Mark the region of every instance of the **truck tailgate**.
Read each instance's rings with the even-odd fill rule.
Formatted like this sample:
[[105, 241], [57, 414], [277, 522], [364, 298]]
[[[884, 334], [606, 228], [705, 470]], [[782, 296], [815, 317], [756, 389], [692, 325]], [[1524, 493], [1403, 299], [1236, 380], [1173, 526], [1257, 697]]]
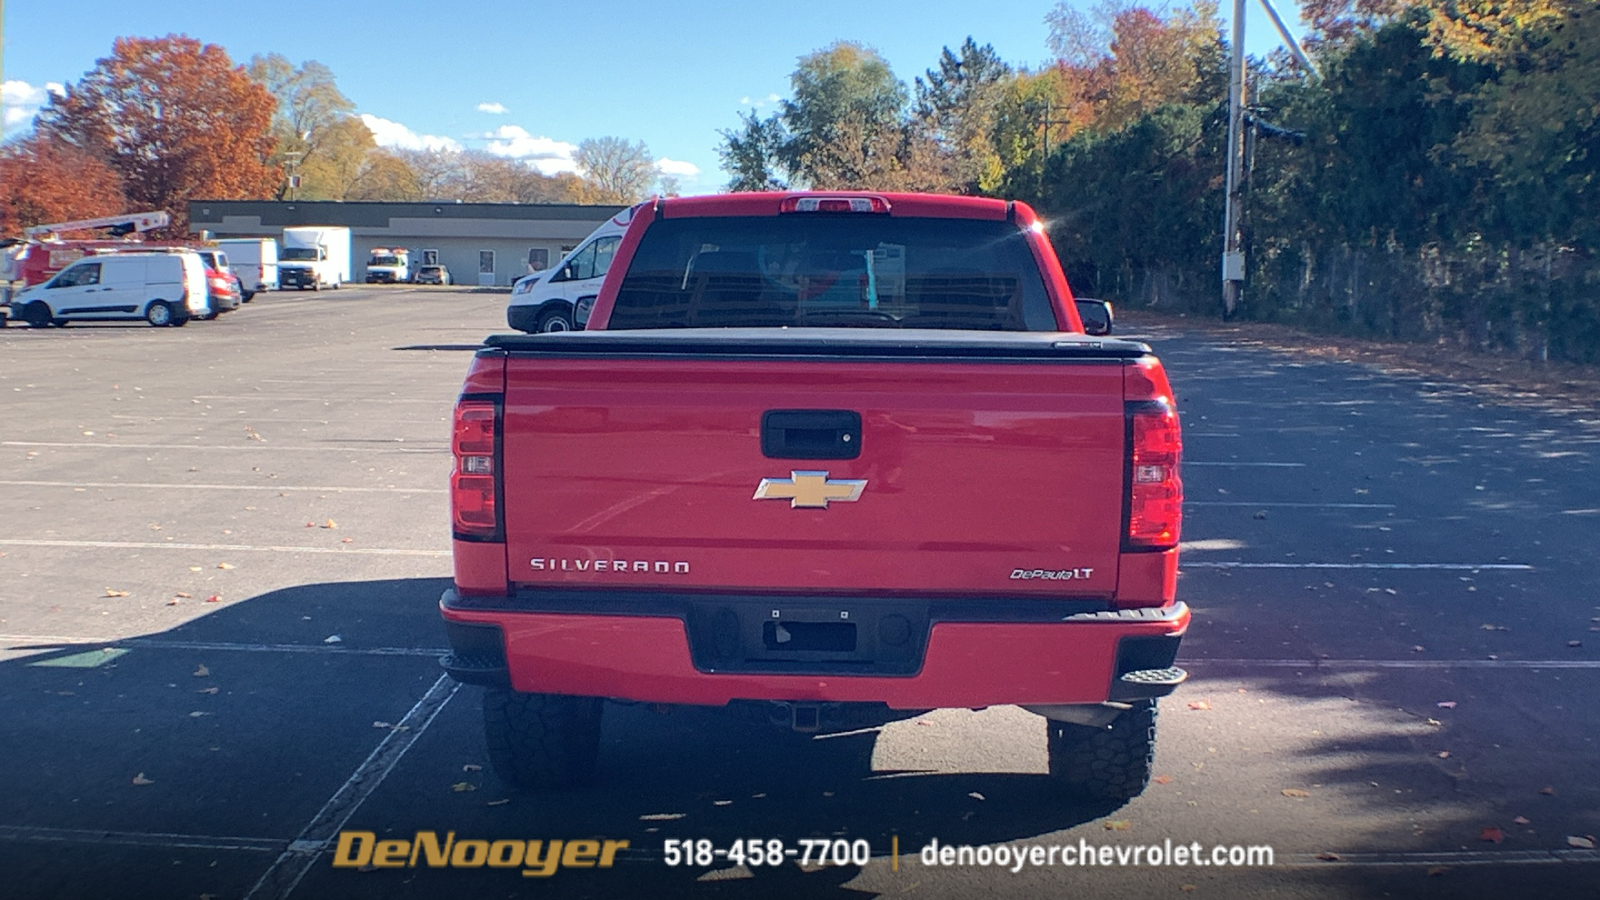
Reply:
[[[504, 510], [510, 580], [526, 586], [665, 589], [676, 591], [796, 591], [866, 595], [1108, 597], [1115, 593], [1125, 477], [1122, 359], [832, 358], [674, 354], [555, 354], [508, 349], [504, 406]], [[763, 453], [763, 413], [796, 410], [825, 411], [843, 421], [860, 414], [855, 458], [815, 458], [803, 432], [774, 456]]]

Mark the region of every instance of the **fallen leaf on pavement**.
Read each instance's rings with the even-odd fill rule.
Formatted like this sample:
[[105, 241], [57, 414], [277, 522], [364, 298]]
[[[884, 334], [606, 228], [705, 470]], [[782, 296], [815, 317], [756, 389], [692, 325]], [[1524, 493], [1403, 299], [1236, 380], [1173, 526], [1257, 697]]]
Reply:
[[188, 716], [192, 718], [197, 718], [207, 716], [212, 714], [207, 712], [201, 711], [192, 711]]
[[154, 784], [153, 780], [146, 778], [143, 772], [139, 772], [132, 780], [132, 784], [140, 786]]
[[198, 690], [197, 693], [212, 695], [219, 693], [219, 687], [214, 686]]
[[207, 677], [210, 675], [210, 671], [203, 663], [192, 673], [194, 677]]
[[1443, 723], [1439, 720], [1432, 718], [1426, 719], [1426, 724], [1432, 726], [1442, 726]]
[[1504, 841], [1504, 833], [1499, 827], [1493, 826], [1483, 826], [1480, 830], [1479, 840], [1486, 842], [1500, 843]]
[[1532, 821], [1523, 816], [1519, 815], [1513, 819], [1514, 824], [1523, 825], [1531, 824]]
[[1196, 885], [1192, 884], [1185, 884], [1180, 887], [1180, 891], [1187, 892], [1192, 892], [1196, 890]]
[[1450, 757], [1451, 755], [1449, 751], [1440, 751], [1437, 755], [1438, 758], [1445, 759]]
[[1425, 652], [1426, 648], [1422, 645], [1415, 645], [1411, 648], [1413, 652]]
[[463, 772], [479, 772], [483, 770], [483, 766], [476, 764], [464, 764], [462, 768]]
[[1286, 797], [1295, 798], [1305, 798], [1310, 796], [1308, 791], [1301, 789], [1295, 789], [1291, 788], [1281, 790], [1281, 794]]
[[190, 566], [189, 569], [190, 571], [197, 572], [202, 571], [202, 567], [198, 566]]
[[342, 643], [342, 638], [339, 634], [334, 634], [324, 639], [324, 643], [327, 644]]
[[457, 793], [476, 791], [476, 786], [469, 782], [462, 781], [452, 785], [452, 791]]
[[326, 520], [324, 524], [321, 527], [325, 529], [335, 529], [338, 527], [335, 521], [330, 518]]
[[110, 597], [126, 597], [130, 595], [130, 591], [121, 590], [117, 590], [106, 586], [105, 591], [105, 596]]
[[214, 594], [207, 597], [204, 602], [211, 603], [215, 603], [220, 602], [221, 598], [219, 594]]
[[1152, 778], [1153, 783], [1164, 785], [1169, 783], [1173, 780], [1172, 776], [1166, 775], [1157, 775]]
[[1207, 700], [1198, 700], [1196, 701], [1191, 701], [1187, 704], [1189, 709], [1194, 710], [1207, 710], [1211, 709], [1211, 706]]
[[486, 802], [486, 805], [491, 807], [505, 805], [510, 803], [510, 798], [505, 798], [499, 800]]
[[1436, 877], [1441, 876], [1449, 872], [1451, 868], [1444, 866], [1435, 866], [1427, 869], [1427, 875], [1431, 877]]
[[982, 801], [986, 799], [984, 795], [978, 792], [974, 791], [975, 792], [969, 792], [968, 796], [972, 798], [977, 800]]
[[1324, 851], [1316, 854], [1315, 858], [1324, 861], [1342, 861], [1342, 857], [1336, 853]]
[[180, 604], [180, 600], [176, 598], [173, 598], [166, 601], [164, 605], [171, 606], [176, 606]]
[[1103, 827], [1107, 830], [1118, 831], [1126, 831], [1131, 829], [1131, 821], [1124, 819], [1122, 820], [1110, 820], [1103, 823]]
[[236, 566], [230, 563], [226, 562], [219, 562], [215, 568], [226, 570], [230, 570], [236, 568]]
[[373, 728], [392, 728], [394, 724], [384, 721], [375, 721], [371, 724]]
[[1453, 709], [1457, 707], [1457, 701], [1441, 701], [1436, 704], [1438, 708]]
[[191, 598], [192, 595], [186, 592], [178, 591], [180, 592], [175, 592], [174, 597], [186, 599]]
[[341, 543], [352, 543], [354, 539], [347, 537], [341, 538]]
[[1595, 849], [1596, 845], [1595, 840], [1592, 836], [1567, 836], [1567, 842], [1570, 847], [1581, 849]]
[[1582, 647], [1582, 640], [1571, 640], [1566, 643], [1569, 648], [1577, 648]]
[[1546, 786], [1540, 790], [1540, 794], [1548, 796], [1553, 796], [1555, 793], [1555, 789], [1551, 786]]

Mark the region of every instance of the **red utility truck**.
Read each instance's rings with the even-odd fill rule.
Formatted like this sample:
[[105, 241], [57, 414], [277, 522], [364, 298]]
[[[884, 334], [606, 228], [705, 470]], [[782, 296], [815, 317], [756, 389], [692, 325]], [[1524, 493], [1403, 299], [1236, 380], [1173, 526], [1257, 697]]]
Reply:
[[593, 770], [605, 700], [763, 708], [786, 727], [812, 732], [864, 710], [889, 718], [930, 709], [1018, 704], [1045, 717], [1051, 776], [1079, 796], [1125, 800], [1148, 783], [1157, 701], [1186, 677], [1173, 663], [1191, 613], [1175, 596], [1181, 504], [1179, 423], [1169, 382], [1146, 344], [1085, 334], [1060, 267], [1034, 213], [1021, 202], [908, 194], [772, 193], [658, 200], [636, 206], [584, 332], [491, 336], [475, 357], [455, 410], [451, 485], [455, 578], [440, 603], [453, 653], [443, 663], [458, 680], [482, 685], [489, 757], [504, 780], [533, 789], [577, 782]]

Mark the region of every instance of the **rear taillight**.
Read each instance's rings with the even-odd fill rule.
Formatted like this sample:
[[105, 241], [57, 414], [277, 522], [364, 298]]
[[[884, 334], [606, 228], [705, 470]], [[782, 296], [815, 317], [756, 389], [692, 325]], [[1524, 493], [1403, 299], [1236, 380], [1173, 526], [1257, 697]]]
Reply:
[[860, 197], [792, 196], [781, 201], [779, 209], [781, 213], [811, 212], [832, 213], [867, 213], [886, 214], [890, 212], [890, 204], [886, 198], [876, 196]]
[[1180, 472], [1182, 445], [1180, 426], [1169, 384], [1158, 363], [1148, 358], [1128, 367], [1125, 377], [1125, 412], [1127, 448], [1125, 550], [1166, 550], [1178, 546], [1182, 514], [1182, 486]]
[[500, 499], [500, 456], [499, 435], [500, 405], [496, 399], [464, 399], [455, 408], [452, 449], [456, 463], [451, 478], [451, 501], [453, 529], [456, 538], [462, 540], [501, 541], [503, 532]]

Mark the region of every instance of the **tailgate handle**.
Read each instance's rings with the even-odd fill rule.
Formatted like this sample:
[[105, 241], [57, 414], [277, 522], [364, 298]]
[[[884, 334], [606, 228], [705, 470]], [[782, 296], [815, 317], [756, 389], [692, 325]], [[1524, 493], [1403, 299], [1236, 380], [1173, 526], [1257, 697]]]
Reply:
[[857, 412], [845, 410], [768, 410], [762, 414], [761, 443], [764, 456], [777, 459], [853, 459], [859, 457], [862, 435], [861, 415]]

